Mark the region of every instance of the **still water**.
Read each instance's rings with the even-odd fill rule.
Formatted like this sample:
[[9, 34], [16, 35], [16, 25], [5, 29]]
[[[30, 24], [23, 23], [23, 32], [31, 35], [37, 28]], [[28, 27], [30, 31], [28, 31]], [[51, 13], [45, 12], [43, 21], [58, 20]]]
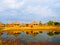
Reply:
[[45, 31], [41, 33], [39, 33], [35, 36], [28, 34], [24, 33], [26, 32], [21, 32], [18, 36], [10, 35], [7, 34], [7, 32], [3, 32], [3, 33], [0, 37], [0, 39], [20, 39], [24, 41], [25, 42], [60, 42], [60, 34], [58, 35], [50, 36], [46, 34], [49, 32]]

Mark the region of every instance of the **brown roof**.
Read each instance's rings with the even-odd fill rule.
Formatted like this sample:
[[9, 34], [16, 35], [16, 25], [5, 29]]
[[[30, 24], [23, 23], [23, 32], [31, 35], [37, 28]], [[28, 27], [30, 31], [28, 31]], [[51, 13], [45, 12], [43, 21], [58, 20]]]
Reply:
[[34, 21], [30, 24], [39, 24], [35, 21]]

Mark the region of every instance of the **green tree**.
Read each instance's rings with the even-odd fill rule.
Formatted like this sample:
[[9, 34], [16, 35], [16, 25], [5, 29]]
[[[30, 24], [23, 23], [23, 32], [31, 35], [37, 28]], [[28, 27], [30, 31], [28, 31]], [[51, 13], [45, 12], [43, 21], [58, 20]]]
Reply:
[[50, 25], [54, 25], [54, 22], [52, 21], [48, 21], [47, 24]]
[[60, 22], [54, 22], [54, 25], [60, 25]]

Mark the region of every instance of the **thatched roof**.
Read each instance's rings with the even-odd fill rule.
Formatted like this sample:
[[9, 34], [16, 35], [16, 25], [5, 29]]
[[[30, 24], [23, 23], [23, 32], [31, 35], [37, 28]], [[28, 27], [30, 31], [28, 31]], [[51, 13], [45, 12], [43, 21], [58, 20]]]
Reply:
[[30, 23], [32, 24], [39, 24], [35, 21], [34, 21], [32, 22]]
[[16, 21], [11, 24], [20, 24], [20, 22]]

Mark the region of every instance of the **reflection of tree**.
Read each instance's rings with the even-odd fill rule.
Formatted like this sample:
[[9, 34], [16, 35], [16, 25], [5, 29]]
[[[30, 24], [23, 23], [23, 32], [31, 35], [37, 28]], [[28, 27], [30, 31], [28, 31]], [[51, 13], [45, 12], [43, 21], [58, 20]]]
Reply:
[[52, 32], [48, 32], [47, 35], [52, 36], [54, 36], [54, 33]]
[[60, 32], [50, 32], [48, 33], [47, 34], [47, 35], [52, 36], [59, 35], [60, 33]]
[[59, 35], [60, 33], [60, 32], [54, 32], [55, 35]]
[[39, 33], [44, 33], [41, 31], [39, 31]]

